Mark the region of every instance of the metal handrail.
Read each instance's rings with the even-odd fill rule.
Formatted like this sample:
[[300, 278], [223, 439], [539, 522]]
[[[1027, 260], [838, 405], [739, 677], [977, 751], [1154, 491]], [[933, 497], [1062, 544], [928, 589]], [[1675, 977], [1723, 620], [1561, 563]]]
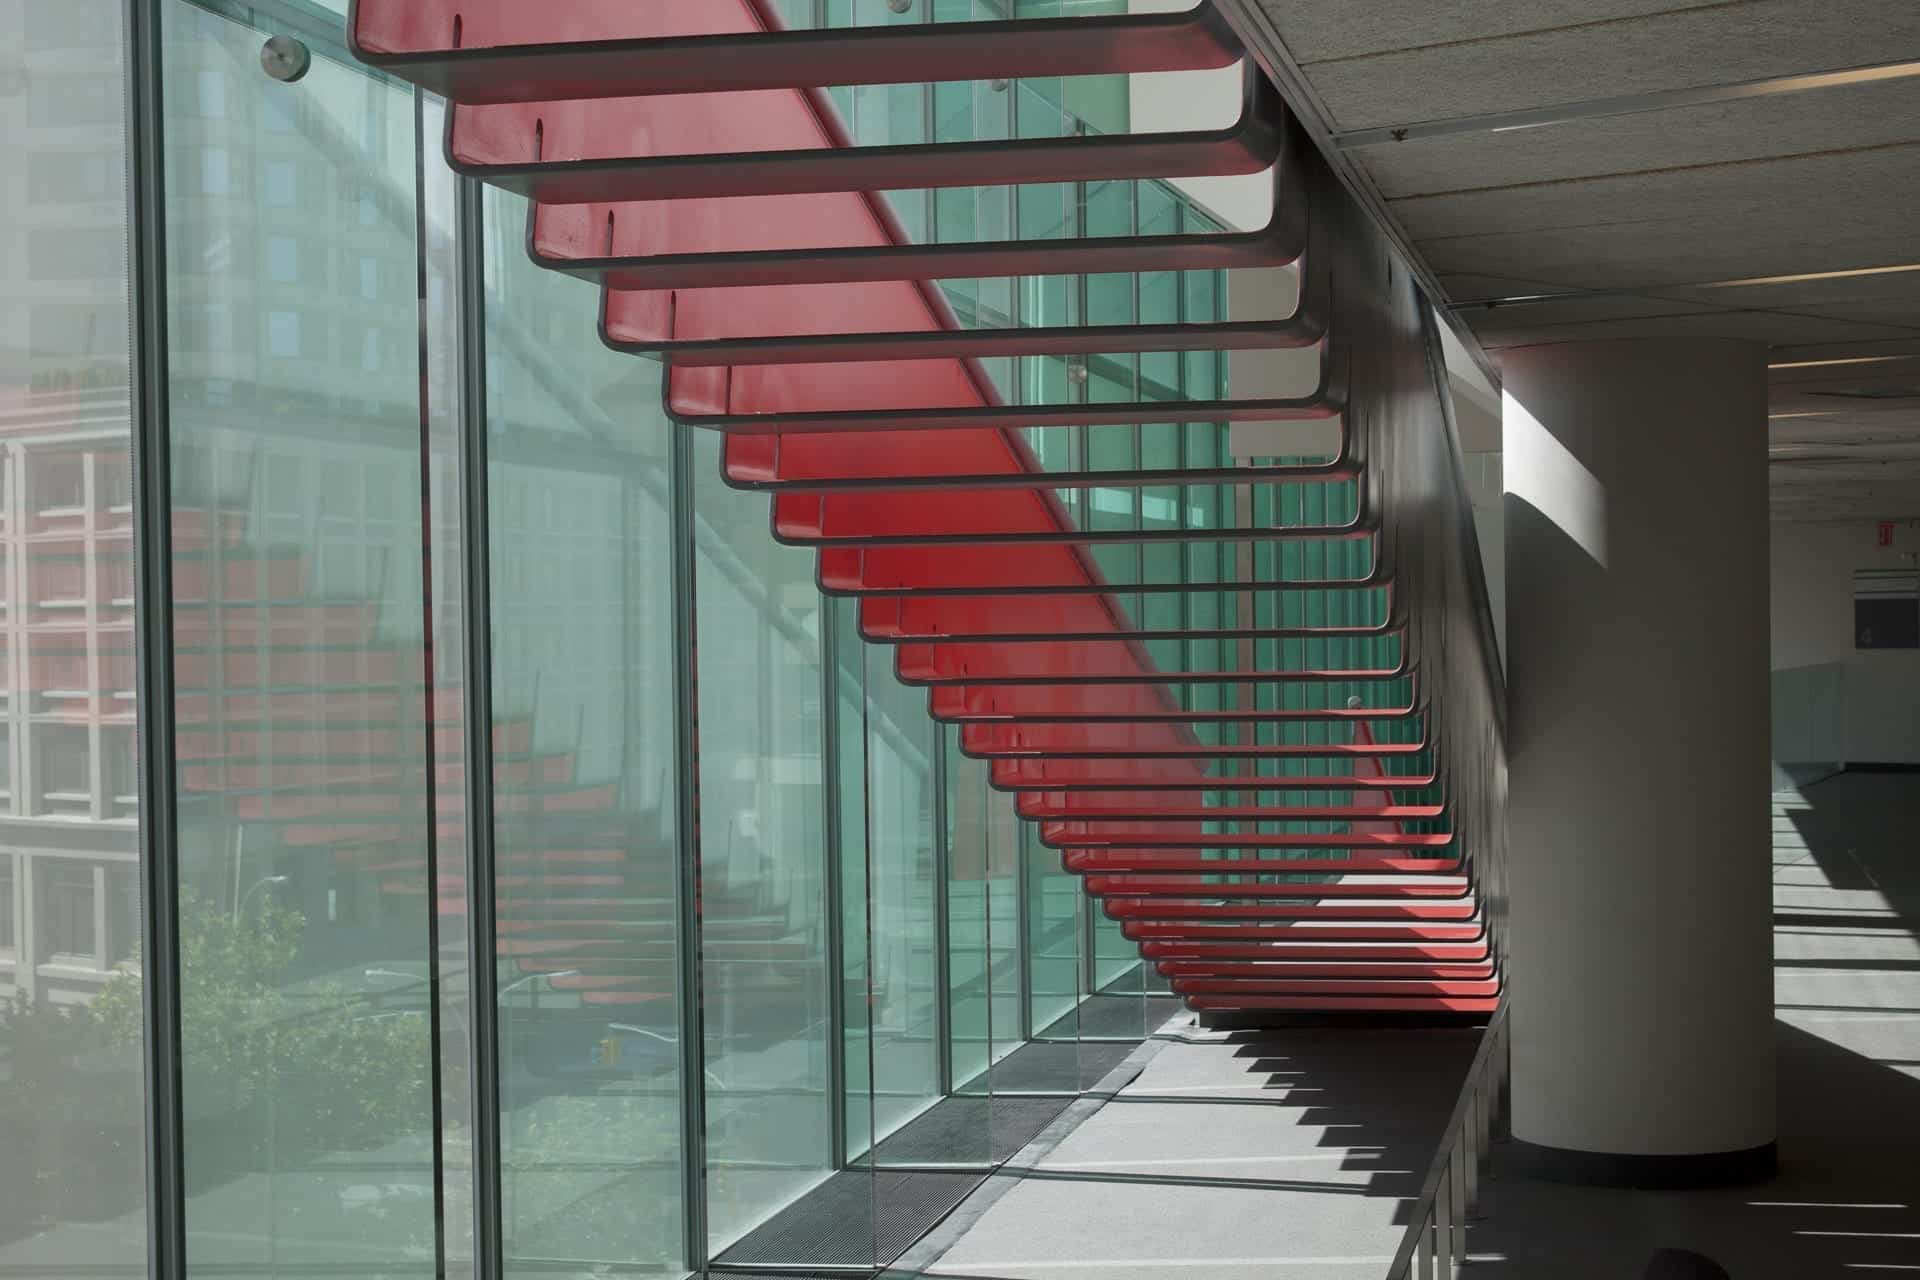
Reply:
[[1509, 1073], [1508, 1004], [1504, 999], [1489, 1021], [1417, 1198], [1413, 1203], [1410, 1224], [1387, 1273], [1388, 1280], [1453, 1280], [1464, 1264], [1466, 1255], [1465, 1222], [1468, 1213], [1477, 1203], [1482, 1170], [1496, 1126]]

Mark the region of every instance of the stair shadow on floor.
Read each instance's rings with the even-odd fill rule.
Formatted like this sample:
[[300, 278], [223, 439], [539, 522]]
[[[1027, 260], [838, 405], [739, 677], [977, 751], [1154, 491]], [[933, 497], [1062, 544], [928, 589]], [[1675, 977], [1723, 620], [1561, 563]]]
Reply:
[[983, 1212], [927, 1274], [1015, 1280], [1156, 1280], [1168, 1274], [1205, 1275], [1209, 1280], [1350, 1279], [1376, 1264], [1382, 1276], [1400, 1242], [1481, 1035], [1481, 1027], [1312, 1027], [1224, 1033], [1169, 1036], [1132, 1082], [1069, 1133]]

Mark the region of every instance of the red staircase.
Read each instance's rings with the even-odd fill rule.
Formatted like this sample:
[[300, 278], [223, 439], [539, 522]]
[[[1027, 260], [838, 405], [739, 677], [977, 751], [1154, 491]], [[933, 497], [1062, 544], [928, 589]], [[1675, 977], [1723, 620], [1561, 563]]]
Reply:
[[[1237, 37], [1207, 2], [1184, 14], [896, 24], [827, 31], [783, 31], [769, 0], [356, 0], [349, 29], [362, 59], [453, 99], [447, 153], [460, 172], [531, 197], [527, 245], [539, 263], [602, 283], [605, 340], [666, 361], [665, 404], [676, 428], [724, 431], [726, 481], [770, 496], [772, 537], [817, 548], [822, 589], [858, 598], [862, 635], [893, 647], [900, 679], [927, 687], [933, 717], [959, 725], [962, 750], [990, 761], [990, 777], [1195, 1009], [1491, 1012], [1500, 982], [1470, 859], [1452, 834], [1433, 740], [1374, 740], [1373, 726], [1432, 726], [1395, 581], [1390, 521], [1366, 415], [1345, 414], [1343, 449], [1323, 462], [1122, 471], [1044, 471], [1021, 432], [1036, 426], [1342, 418], [1371, 320], [1364, 275], [1347, 294], [1346, 204], [1271, 87], [1248, 61], [1241, 118], [1221, 131], [855, 147], [824, 91], [841, 84], [1219, 68], [1241, 57]], [[1257, 172], [1273, 168], [1274, 218], [1259, 230], [916, 245], [875, 191], [994, 183], [1106, 181]], [[1302, 271], [1301, 308], [1285, 320], [966, 329], [931, 279], [1288, 266]], [[990, 357], [1289, 347], [1320, 351], [1321, 385], [1305, 397], [1028, 405], [1006, 403], [977, 360]], [[609, 829], [564, 849], [531, 851], [536, 865], [575, 867], [581, 895], [533, 900], [502, 879], [501, 948], [525, 968], [580, 969], [583, 992], [638, 996], [593, 961], [612, 930], [670, 941], [666, 925], [620, 895], [624, 846]], [[1357, 514], [1342, 522], [1150, 531], [1080, 528], [1061, 492], [1204, 483], [1356, 486]], [[1153, 540], [1283, 542], [1357, 551], [1358, 574], [1326, 579], [1109, 585], [1092, 548]], [[1383, 592], [1391, 604], [1380, 625], [1152, 631], [1132, 622], [1119, 594], [1222, 590]], [[1345, 640], [1357, 663], [1310, 669], [1161, 669], [1146, 648], [1153, 639]], [[1289, 710], [1241, 696], [1236, 710], [1197, 709], [1192, 690], [1207, 686], [1287, 690]], [[1352, 727], [1340, 742], [1266, 742], [1260, 726], [1300, 722]], [[557, 767], [536, 759], [502, 782], [504, 798]]]

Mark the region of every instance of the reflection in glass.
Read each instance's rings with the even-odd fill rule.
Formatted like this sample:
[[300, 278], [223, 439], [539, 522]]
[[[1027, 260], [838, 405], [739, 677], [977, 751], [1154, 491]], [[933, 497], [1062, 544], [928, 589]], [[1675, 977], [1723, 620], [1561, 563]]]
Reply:
[[[890, 1163], [985, 1161], [986, 1123], [933, 1153], [911, 1141], [926, 1109], [1080, 1088], [1074, 1042], [1140, 1029], [1085, 1002], [1148, 985], [1135, 952], [924, 701], [858, 633], [852, 600], [823, 607], [812, 553], [769, 538], [765, 497], [725, 486], [715, 437], [690, 439], [692, 491], [678, 494], [656, 363], [606, 352], [595, 333], [597, 290], [528, 263], [519, 200], [488, 193], [482, 288], [462, 296], [439, 106], [323, 54], [297, 85], [260, 75], [262, 27], [165, 0], [164, 59], [178, 741], [179, 869], [189, 1260], [205, 1273], [427, 1276], [471, 1258], [466, 854], [472, 821], [492, 824], [499, 933], [480, 947], [496, 969], [502, 1181], [502, 1232], [510, 1274], [681, 1270], [689, 1254], [725, 1249], [834, 1175]], [[27, 72], [0, 103], [7, 157], [0, 378], [0, 812], [12, 827], [0, 863], [0, 1274], [143, 1265], [137, 822], [123, 164], [117, 10], [99, 0], [0, 0], [0, 44]], [[1355, 621], [1368, 601], [1303, 591], [1255, 605], [1245, 592], [1132, 592], [1135, 584], [1364, 572], [1363, 546], [1167, 543], [1104, 546], [1092, 555], [1128, 617], [1148, 630]], [[1123, 80], [864, 87], [837, 95], [862, 142], [1058, 136], [1126, 127]], [[1158, 184], [1093, 183], [901, 193], [895, 203], [915, 237], [953, 241], [1205, 230]], [[1220, 319], [1226, 302], [1217, 276], [1191, 274], [942, 282], [964, 324]], [[1350, 510], [1352, 487], [1171, 486], [1063, 491], [1068, 516], [1097, 530], [1328, 520]], [[1199, 398], [1224, 392], [1225, 364], [1206, 352], [990, 361], [1002, 392], [1040, 402]], [[1148, 425], [1029, 432], [1040, 466], [1113, 470], [1224, 465], [1223, 427]], [[462, 551], [477, 536], [490, 552], [493, 812], [468, 814]], [[484, 306], [488, 506], [484, 529], [460, 524], [460, 320]], [[1162, 668], [1387, 660], [1371, 641], [1276, 648], [1160, 637], [1143, 645]], [[892, 21], [873, 0], [783, 0], [794, 21]], [[704, 1042], [685, 1045], [680, 965], [699, 945]], [[698, 760], [681, 760], [674, 708], [681, 677], [694, 691]], [[683, 1167], [684, 1111], [704, 1105], [705, 1180]], [[707, 1241], [685, 1239], [688, 1182], [706, 1188]], [[681, 934], [681, 880], [696, 870], [701, 937]], [[938, 0], [936, 20], [996, 16], [987, 0]], [[1219, 710], [1236, 689], [1177, 685], [1187, 706]], [[697, 770], [698, 821], [676, 812], [682, 769]], [[1325, 726], [1284, 725], [1259, 740], [1328, 741]], [[693, 601], [674, 599], [673, 556], [694, 563]], [[849, 1214], [840, 1227], [870, 1243], [872, 1222]]]
[[163, 7], [171, 393], [179, 840], [179, 920], [187, 1245], [190, 1267], [249, 1275], [325, 1266], [384, 1276], [434, 1275], [437, 1227], [431, 921], [447, 885], [434, 882], [436, 798], [445, 778], [435, 757], [444, 704], [427, 687], [425, 653], [436, 625], [422, 572], [424, 546], [413, 96], [322, 57], [298, 85], [275, 82], [259, 73], [261, 31], [177, 2]]
[[823, 615], [811, 551], [780, 546], [768, 536], [766, 496], [728, 489], [720, 476], [718, 437], [703, 434], [693, 441], [699, 813], [709, 1237], [716, 1253], [830, 1174], [833, 1167], [833, 1082], [827, 941], [821, 651]]
[[866, 643], [866, 789], [869, 880], [866, 919], [868, 937], [874, 1132], [880, 1140], [933, 1103], [940, 1096], [939, 1019], [934, 908], [933, 791], [934, 725], [927, 712], [925, 691], [902, 685], [894, 674], [892, 646]]
[[133, 559], [123, 67], [118, 6], [69, 0], [0, 0], [0, 236], [0, 816], [6, 823], [0, 842], [0, 1275], [41, 1276], [68, 1269], [136, 1271], [145, 1261], [136, 781], [134, 777]]
[[658, 409], [660, 365], [609, 351], [594, 336], [598, 294], [591, 285], [535, 267], [524, 251], [525, 201], [493, 191], [486, 198], [490, 602], [493, 673], [494, 820], [503, 1232], [508, 1274], [550, 1274], [556, 1265], [679, 1269], [684, 1252], [680, 1123], [680, 1014], [675, 946], [678, 932], [669, 435]]
[[949, 1020], [951, 1075], [955, 1092], [985, 1094], [994, 1044], [992, 963], [995, 957], [990, 931], [988, 837], [989, 805], [1002, 801], [987, 790], [987, 764], [960, 751], [958, 726], [944, 726], [946, 741], [947, 892], [949, 924]]

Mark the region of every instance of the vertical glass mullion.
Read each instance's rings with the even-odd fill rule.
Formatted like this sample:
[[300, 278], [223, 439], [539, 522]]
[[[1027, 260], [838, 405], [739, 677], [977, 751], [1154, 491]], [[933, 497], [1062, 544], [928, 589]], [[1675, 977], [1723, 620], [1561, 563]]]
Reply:
[[456, 232], [460, 305], [459, 354], [462, 382], [461, 527], [466, 531], [461, 594], [467, 610], [463, 639], [466, 815], [468, 832], [466, 880], [469, 894], [468, 963], [471, 1117], [473, 1152], [473, 1244], [478, 1280], [495, 1280], [503, 1274], [501, 1134], [495, 896], [492, 703], [490, 519], [488, 481], [484, 199], [478, 181], [456, 179]]
[[668, 507], [671, 535], [671, 630], [673, 637], [673, 742], [679, 762], [674, 784], [676, 891], [674, 967], [679, 1029], [682, 1256], [689, 1271], [702, 1271], [710, 1260], [707, 1164], [706, 1049], [700, 873], [696, 593], [698, 578], [692, 444], [687, 432], [670, 432]]
[[951, 884], [952, 846], [948, 814], [948, 736], [945, 725], [935, 723], [930, 736], [932, 755], [930, 781], [931, 801], [933, 952], [934, 968], [933, 1001], [933, 1030], [936, 1060], [935, 1093], [938, 1098], [954, 1093], [951, 946]]
[[177, 898], [178, 882], [174, 741], [175, 675], [172, 599], [172, 509], [166, 222], [160, 15], [157, 0], [123, 0], [130, 316], [130, 365], [135, 573], [136, 682], [139, 746], [142, 1021], [147, 1258], [154, 1280], [184, 1280], [186, 1268]]

